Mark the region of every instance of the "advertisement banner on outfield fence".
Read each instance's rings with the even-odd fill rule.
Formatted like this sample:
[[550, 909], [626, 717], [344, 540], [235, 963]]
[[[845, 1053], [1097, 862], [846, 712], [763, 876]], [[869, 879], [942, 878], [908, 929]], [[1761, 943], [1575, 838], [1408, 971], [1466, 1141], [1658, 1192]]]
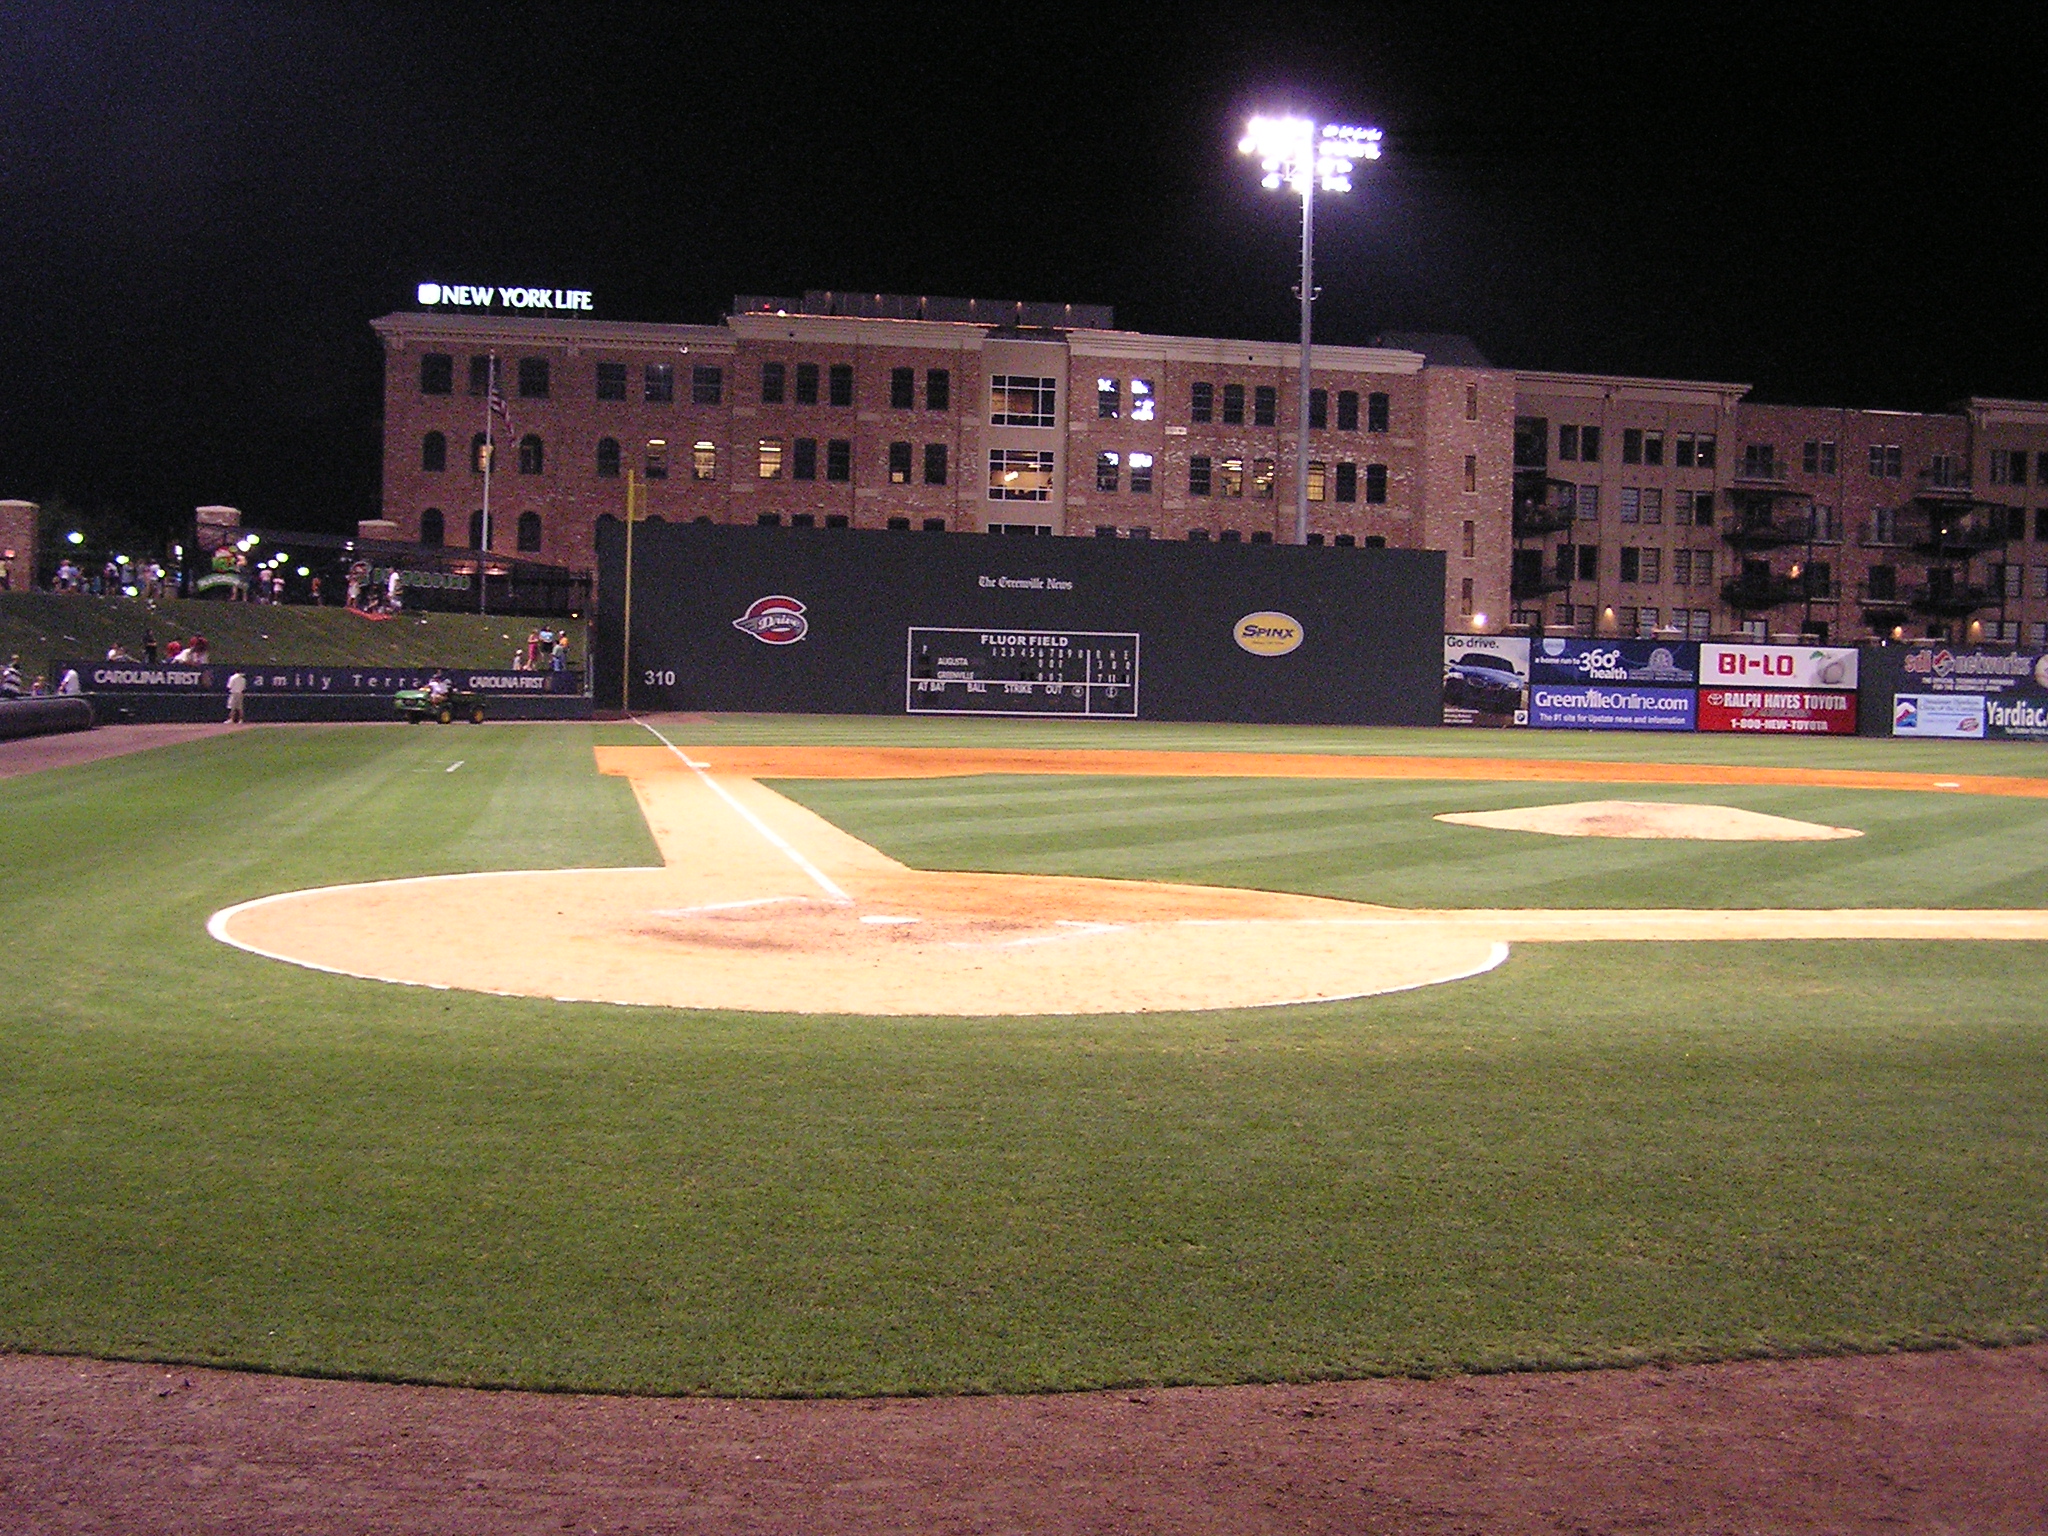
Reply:
[[1698, 685], [1700, 648], [1697, 643], [1648, 640], [1585, 640], [1548, 635], [1530, 644], [1530, 679], [1532, 683], [1630, 683], [1669, 687], [1686, 687]]
[[1695, 691], [1685, 688], [1538, 683], [1531, 686], [1530, 724], [1535, 728], [1652, 731], [1689, 731], [1695, 728]]
[[[77, 667], [86, 693], [225, 693], [229, 677], [240, 669], [252, 694], [341, 695], [385, 695], [423, 686], [437, 673], [435, 668], [262, 667], [254, 665], [212, 664], [196, 668], [156, 665], [135, 661], [58, 663]], [[581, 674], [578, 670], [522, 672], [437, 669], [455, 688], [492, 697], [581, 693]]]
[[2026, 690], [2048, 691], [2048, 654], [2000, 653], [1935, 646], [1906, 647], [1900, 665], [1911, 686], [1919, 693], [1966, 693], [1984, 696]]
[[1892, 733], [1896, 736], [1930, 737], [1944, 739], [1983, 739], [1986, 729], [1986, 699], [1981, 694], [1894, 694], [1892, 709]]
[[1858, 652], [1853, 648], [1834, 647], [1707, 643], [1701, 646], [1700, 679], [1701, 687], [1729, 687], [1738, 685], [1782, 689], [1855, 689], [1858, 684]]
[[1448, 725], [1523, 726], [1529, 724], [1530, 641], [1523, 637], [1453, 634], [1444, 636], [1443, 722]]
[[1852, 693], [1789, 689], [1721, 688], [1701, 688], [1698, 697], [1698, 729], [1703, 732], [1790, 734], [1855, 734], [1857, 730], [1857, 696]]

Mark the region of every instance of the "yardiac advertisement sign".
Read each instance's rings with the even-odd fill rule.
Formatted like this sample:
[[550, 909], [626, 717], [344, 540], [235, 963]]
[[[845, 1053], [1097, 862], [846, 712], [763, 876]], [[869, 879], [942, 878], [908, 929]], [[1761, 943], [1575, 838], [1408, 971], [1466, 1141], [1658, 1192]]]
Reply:
[[1698, 696], [1698, 729], [1703, 732], [1790, 734], [1855, 734], [1857, 729], [1857, 694], [1845, 692], [1791, 689], [1702, 687]]
[[1443, 723], [1447, 725], [1515, 726], [1528, 725], [1531, 642], [1523, 637], [1450, 634], [1444, 637]]

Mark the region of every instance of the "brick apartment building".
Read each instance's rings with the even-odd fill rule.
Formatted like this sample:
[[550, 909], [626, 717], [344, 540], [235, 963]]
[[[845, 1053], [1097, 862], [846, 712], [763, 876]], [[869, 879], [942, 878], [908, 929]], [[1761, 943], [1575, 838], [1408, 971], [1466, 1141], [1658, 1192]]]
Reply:
[[[1288, 344], [1119, 332], [1104, 307], [813, 293], [801, 298], [741, 298], [723, 324], [705, 327], [421, 311], [373, 321], [386, 349], [384, 515], [406, 541], [473, 550], [482, 540], [480, 449], [493, 356], [512, 428], [495, 427], [491, 549], [578, 568], [592, 565], [596, 519], [623, 513], [627, 470], [645, 478], [648, 516], [794, 527], [1263, 542], [1293, 539], [1299, 354]], [[1833, 639], [1929, 634], [2048, 647], [2048, 404], [1975, 399], [1941, 416], [1746, 404], [1747, 386], [1496, 369], [1459, 337], [1390, 336], [1379, 347], [1317, 347], [1310, 405], [1309, 543], [1442, 549], [1447, 555], [1446, 627], [1610, 634], [1808, 634]]]

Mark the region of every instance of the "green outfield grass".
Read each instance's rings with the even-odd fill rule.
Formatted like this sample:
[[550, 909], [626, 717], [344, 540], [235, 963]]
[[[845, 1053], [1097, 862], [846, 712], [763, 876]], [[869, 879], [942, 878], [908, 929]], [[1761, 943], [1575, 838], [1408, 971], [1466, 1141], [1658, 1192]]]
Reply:
[[[2037, 1337], [2048, 1325], [2048, 945], [1526, 945], [1484, 978], [1338, 1006], [1071, 1020], [801, 1018], [554, 1004], [355, 982], [260, 960], [207, 939], [205, 917], [228, 902], [309, 884], [468, 869], [649, 863], [655, 856], [625, 783], [590, 771], [592, 741], [649, 739], [625, 727], [494, 726], [453, 735], [370, 728], [259, 730], [0, 785], [0, 1345], [413, 1379], [657, 1391], [820, 1393], [1031, 1389], [1617, 1362]], [[913, 863], [1243, 883], [1415, 904], [2048, 904], [2048, 802], [1886, 794], [1595, 786], [992, 778], [779, 786]], [[1051, 726], [1047, 723], [722, 720], [675, 726], [695, 738], [1605, 754], [2037, 773], [2038, 756], [1922, 745]], [[1722, 801], [1868, 828], [1864, 840], [1767, 849], [1562, 842], [1434, 824], [1433, 812], [1590, 796]]]
[[[141, 599], [33, 592], [0, 592], [0, 658], [19, 653], [27, 673], [45, 673], [53, 686], [57, 661], [99, 659], [118, 642], [140, 658], [145, 626], [161, 643], [203, 634], [216, 663], [317, 666], [443, 666], [478, 669], [508, 668], [513, 650], [538, 620], [420, 611], [387, 620], [367, 620], [340, 607], [241, 604], [218, 600], [170, 599], [152, 603]], [[571, 666], [583, 665], [583, 624], [571, 623]]]

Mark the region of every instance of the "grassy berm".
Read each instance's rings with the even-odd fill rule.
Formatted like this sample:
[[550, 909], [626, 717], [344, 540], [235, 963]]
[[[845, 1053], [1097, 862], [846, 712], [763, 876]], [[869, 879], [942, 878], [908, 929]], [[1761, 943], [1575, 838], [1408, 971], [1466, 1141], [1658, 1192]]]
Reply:
[[[117, 641], [139, 656], [145, 626], [161, 642], [204, 634], [215, 663], [317, 666], [446, 666], [464, 668], [505, 668], [535, 622], [527, 618], [420, 612], [385, 620], [368, 620], [339, 607], [273, 606], [198, 599], [146, 600], [32, 592], [0, 593], [0, 656], [19, 654], [24, 672], [56, 678], [51, 665], [58, 660], [102, 658]], [[570, 623], [570, 666], [584, 665], [585, 637], [581, 621]]]

